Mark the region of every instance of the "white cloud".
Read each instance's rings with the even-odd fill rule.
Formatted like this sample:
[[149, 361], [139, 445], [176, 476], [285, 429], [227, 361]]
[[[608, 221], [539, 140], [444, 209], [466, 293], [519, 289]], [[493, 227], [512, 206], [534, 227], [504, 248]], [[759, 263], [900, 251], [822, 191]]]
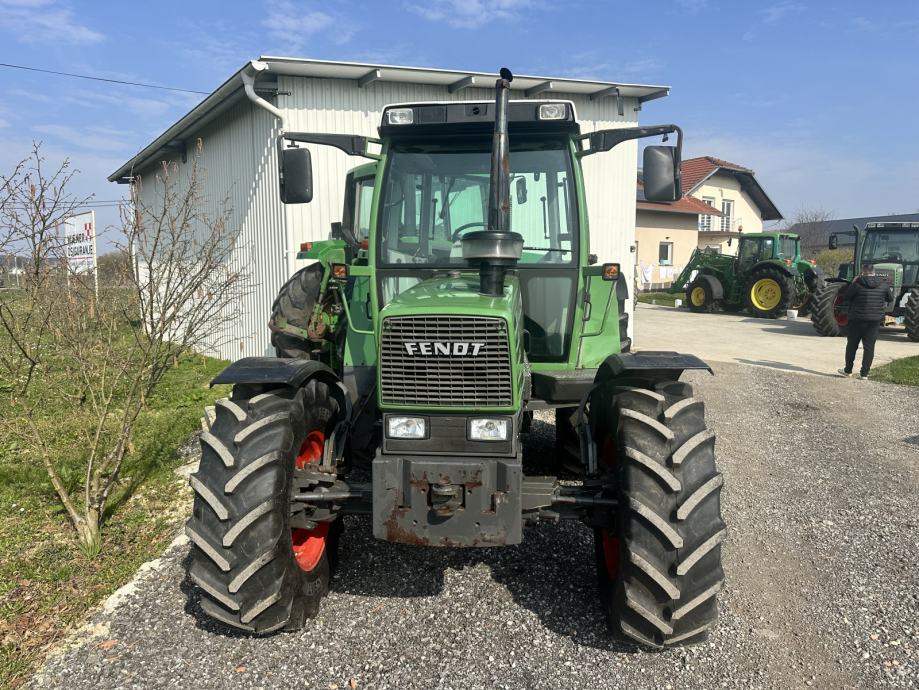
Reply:
[[457, 28], [478, 28], [492, 21], [517, 19], [524, 11], [535, 9], [542, 4], [536, 0], [430, 0], [424, 3], [410, 2], [406, 4], [407, 9], [431, 21], [442, 22]]
[[321, 32], [332, 42], [341, 44], [350, 40], [354, 32], [344, 19], [320, 10], [312, 9], [310, 5], [305, 3], [295, 3], [289, 0], [270, 0], [267, 4], [267, 14], [261, 23], [271, 37], [284, 52], [293, 53], [302, 52], [308, 41]]
[[608, 60], [606, 56], [594, 51], [590, 51], [573, 55], [568, 58], [565, 65], [557, 65], [550, 70], [553, 75], [578, 79], [606, 80], [623, 82], [647, 79], [663, 71], [663, 63], [657, 58], [639, 55], [627, 60], [620, 61]]
[[788, 15], [802, 13], [806, 8], [805, 4], [786, 0], [766, 7], [761, 9], [760, 12], [765, 23], [775, 23], [780, 21]]
[[126, 133], [122, 131], [99, 127], [91, 127], [82, 129], [68, 125], [56, 124], [33, 125], [32, 131], [40, 135], [46, 135], [58, 142], [74, 148], [113, 153], [130, 150], [131, 146], [122, 138]]
[[0, 26], [4, 27], [8, 33], [14, 34], [20, 43], [98, 43], [106, 37], [101, 33], [80, 22], [69, 5], [53, 0], [0, 0]]
[[676, 0], [676, 4], [684, 10], [691, 14], [697, 14], [708, 7], [708, 0]]
[[9, 121], [2, 118], [0, 118], [0, 128], [5, 128], [10, 126], [10, 122]]

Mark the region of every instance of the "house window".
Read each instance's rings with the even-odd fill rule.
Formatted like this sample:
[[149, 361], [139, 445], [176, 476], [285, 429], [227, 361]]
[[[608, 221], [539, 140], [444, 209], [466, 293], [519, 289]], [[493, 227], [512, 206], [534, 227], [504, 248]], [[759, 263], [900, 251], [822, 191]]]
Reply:
[[[699, 231], [711, 231], [712, 227], [712, 215], [701, 215], [699, 219]], [[706, 204], [714, 208], [716, 200], [715, 198], [703, 196], [702, 201]]]
[[725, 232], [731, 231], [733, 228], [733, 212], [734, 204], [733, 200], [723, 199], [722, 202], [722, 210], [723, 216], [721, 220], [721, 230]]
[[661, 242], [659, 245], [659, 266], [673, 266], [673, 242]]

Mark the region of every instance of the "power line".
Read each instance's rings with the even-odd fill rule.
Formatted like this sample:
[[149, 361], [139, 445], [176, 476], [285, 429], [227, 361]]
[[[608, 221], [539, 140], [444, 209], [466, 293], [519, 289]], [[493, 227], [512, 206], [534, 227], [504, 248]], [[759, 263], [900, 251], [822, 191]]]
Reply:
[[33, 67], [4, 63], [0, 63], [0, 67], [24, 70], [82, 79], [134, 86], [161, 90], [206, 95], [210, 95], [208, 92], [172, 87], [161, 86], [152, 84], [142, 83], [113, 79], [104, 78], [87, 75], [63, 72]]

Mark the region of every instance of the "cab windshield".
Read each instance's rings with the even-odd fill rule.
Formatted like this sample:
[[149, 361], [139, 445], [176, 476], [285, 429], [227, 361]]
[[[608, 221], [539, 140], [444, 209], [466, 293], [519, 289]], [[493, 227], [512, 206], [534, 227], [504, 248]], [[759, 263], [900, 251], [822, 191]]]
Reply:
[[[443, 146], [394, 144], [390, 151], [379, 211], [379, 264], [385, 266], [410, 264], [437, 267], [468, 266], [462, 255], [462, 237], [467, 233], [486, 229], [491, 155], [489, 140], [463, 146]], [[510, 229], [524, 237], [524, 249], [518, 267], [534, 264], [572, 264], [576, 259], [576, 203], [567, 144], [564, 140], [529, 142], [517, 139], [510, 148]]]
[[919, 230], [912, 229], [898, 230], [869, 231], [865, 238], [862, 261], [864, 263], [919, 263]]

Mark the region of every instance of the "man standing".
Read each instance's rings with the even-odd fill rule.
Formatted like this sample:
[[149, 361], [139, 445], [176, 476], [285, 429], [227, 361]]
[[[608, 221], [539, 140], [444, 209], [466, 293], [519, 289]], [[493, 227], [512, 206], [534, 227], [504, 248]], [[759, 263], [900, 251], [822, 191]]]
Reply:
[[846, 288], [843, 298], [848, 304], [848, 338], [845, 356], [845, 368], [838, 370], [841, 375], [847, 377], [852, 375], [856, 352], [861, 342], [863, 350], [859, 379], [867, 379], [873, 359], [875, 346], [881, 322], [884, 317], [886, 304], [893, 300], [893, 294], [886, 278], [877, 277], [872, 264], [864, 264], [860, 275]]

